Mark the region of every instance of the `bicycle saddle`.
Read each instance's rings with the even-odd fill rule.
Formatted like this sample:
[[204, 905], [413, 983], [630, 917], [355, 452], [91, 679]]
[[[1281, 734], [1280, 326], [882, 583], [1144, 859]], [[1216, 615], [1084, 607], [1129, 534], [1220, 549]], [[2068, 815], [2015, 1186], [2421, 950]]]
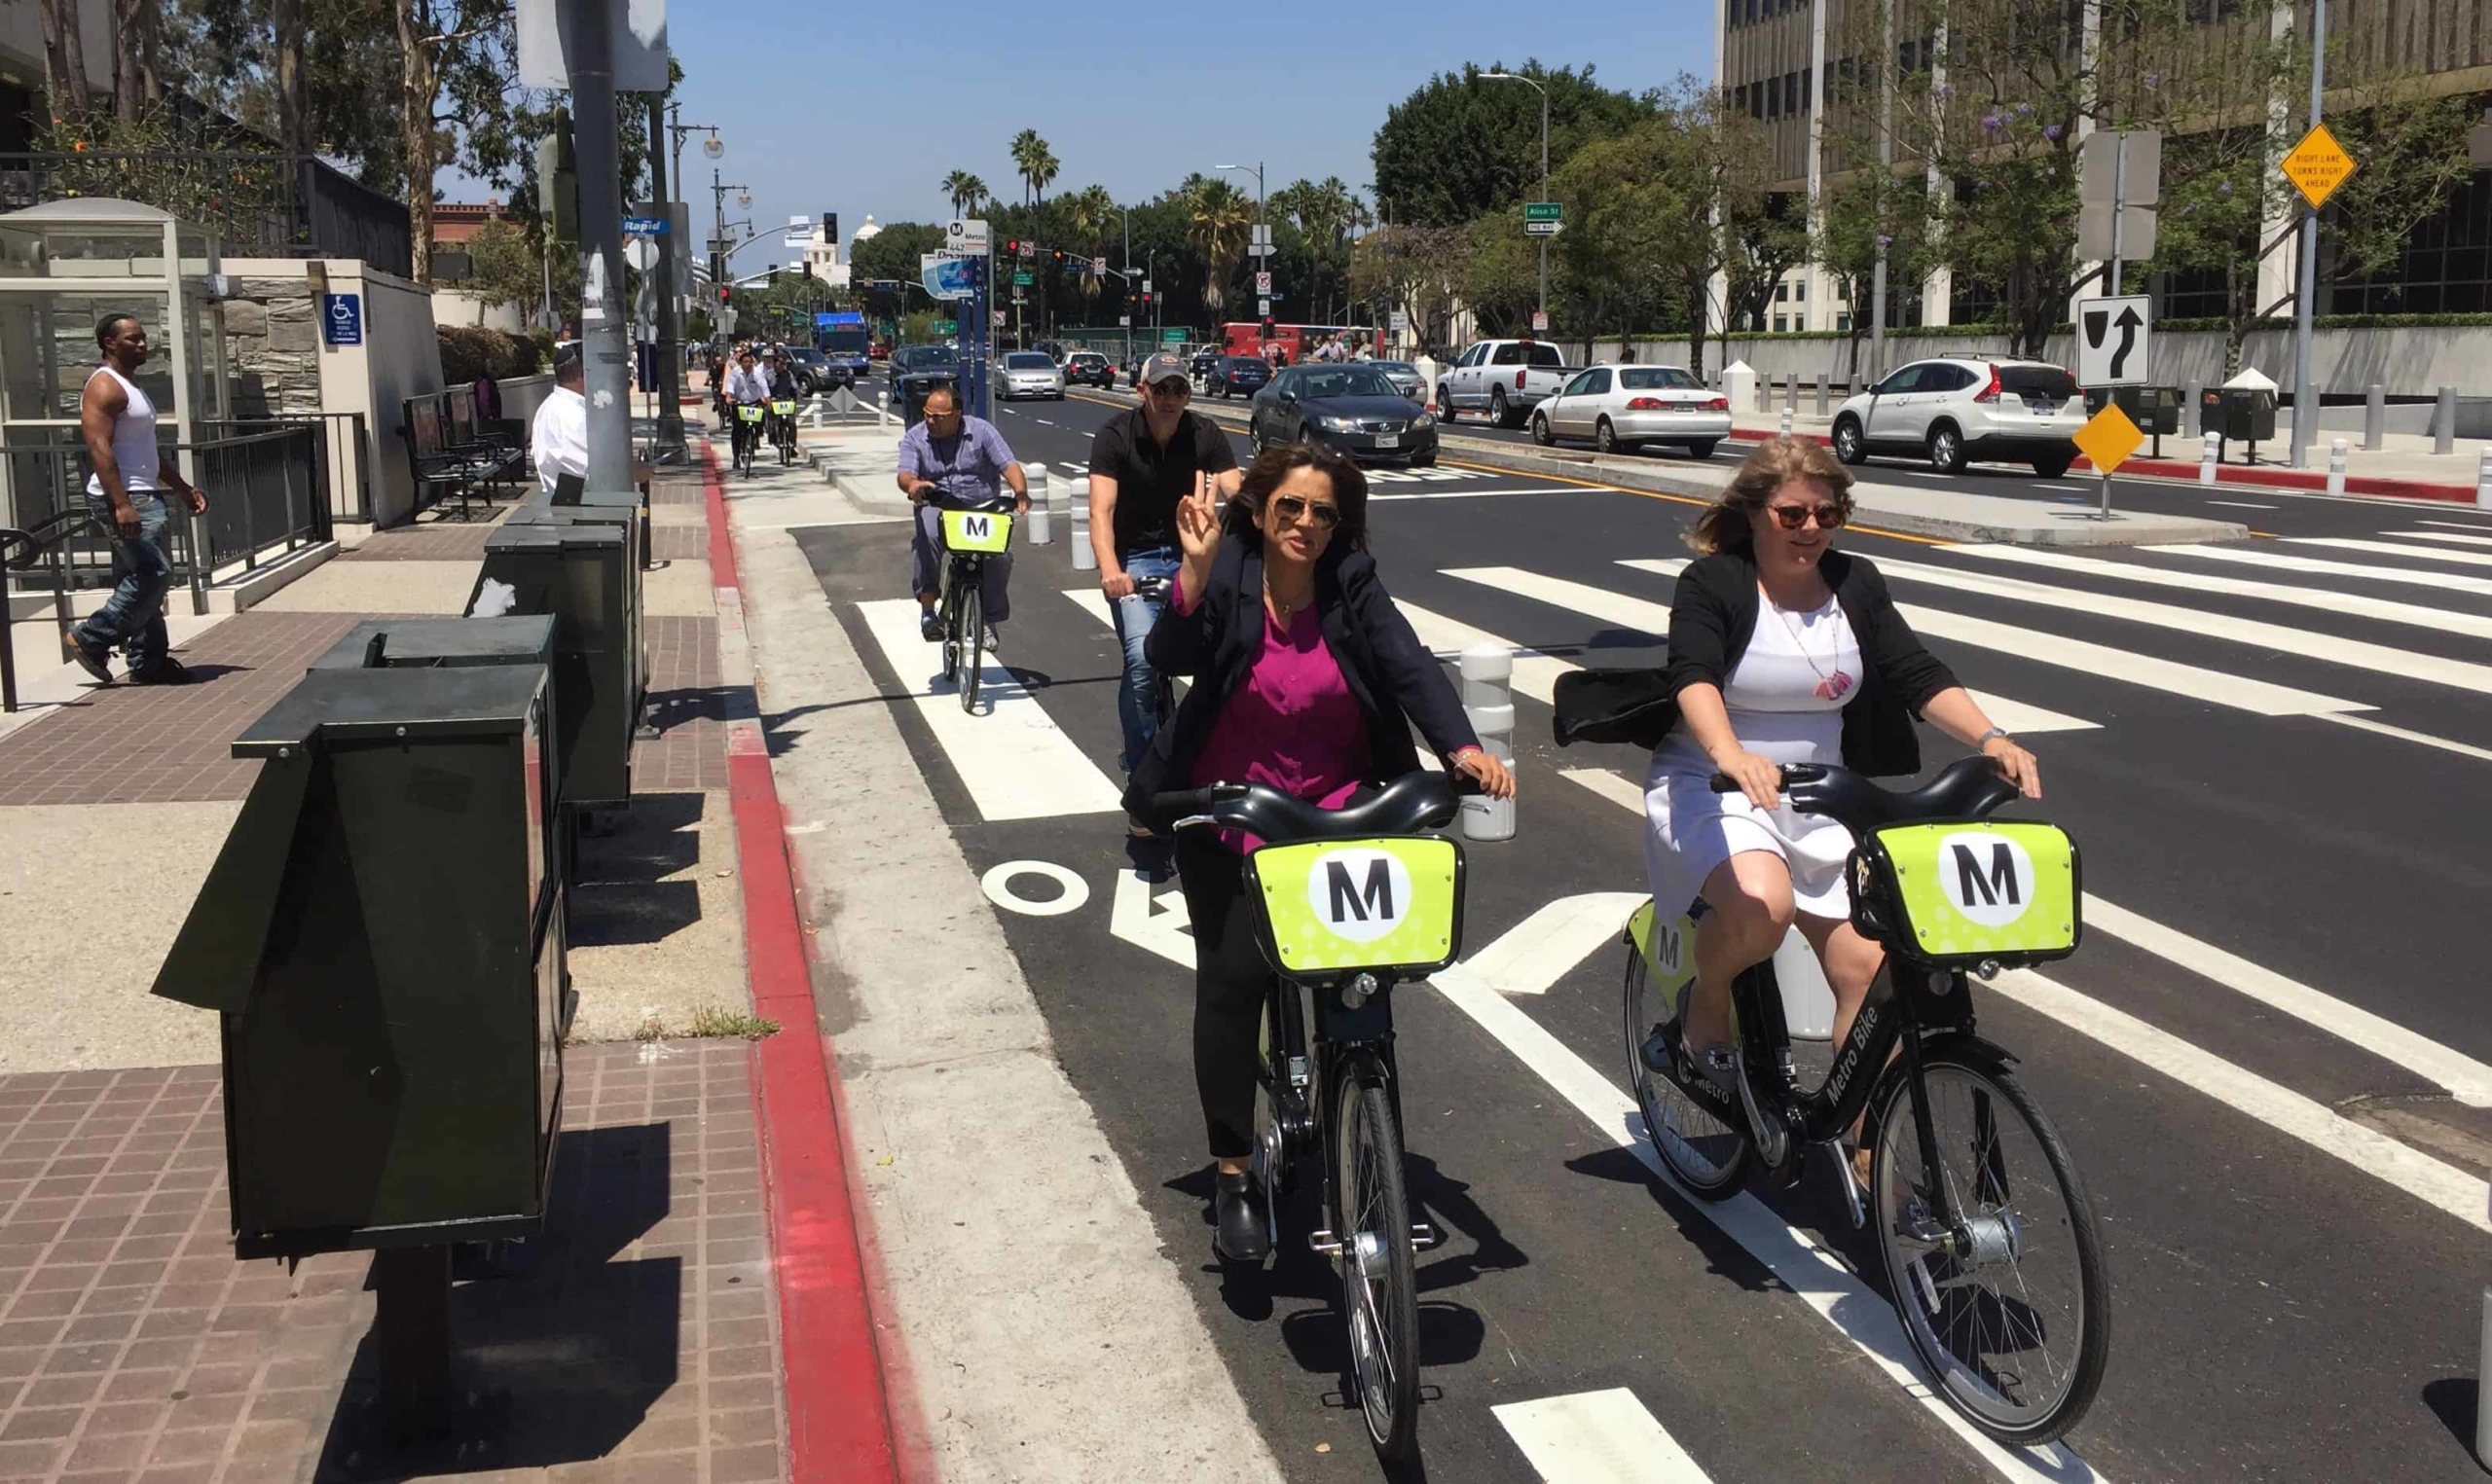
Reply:
[[1153, 805], [1165, 821], [1203, 815], [1222, 827], [1246, 831], [1270, 844], [1413, 833], [1449, 824], [1458, 809], [1452, 784], [1442, 774], [1415, 772], [1399, 778], [1365, 801], [1331, 811], [1259, 784], [1221, 783], [1202, 789], [1155, 795]]
[[[1796, 811], [1833, 818], [1856, 835], [1884, 826], [1928, 819], [1959, 819], [1984, 817], [2019, 796], [2019, 789], [1985, 756], [1972, 756], [1952, 763], [1926, 784], [1911, 790], [1890, 790], [1851, 770], [1816, 764], [1787, 764], [1780, 769], [1783, 787]], [[1716, 793], [1736, 790], [1727, 775], [1716, 774], [1712, 781]]]

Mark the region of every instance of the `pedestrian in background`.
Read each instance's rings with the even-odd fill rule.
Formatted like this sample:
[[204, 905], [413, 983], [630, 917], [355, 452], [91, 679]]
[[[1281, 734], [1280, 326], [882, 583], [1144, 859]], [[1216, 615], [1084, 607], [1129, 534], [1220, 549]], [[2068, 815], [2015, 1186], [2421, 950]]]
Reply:
[[174, 468], [161, 461], [155, 405], [133, 377], [150, 352], [146, 333], [135, 315], [116, 312], [99, 321], [95, 332], [103, 363], [89, 379], [81, 395], [80, 429], [92, 470], [85, 489], [88, 511], [111, 537], [114, 588], [98, 612], [63, 633], [64, 656], [102, 683], [112, 683], [107, 660], [116, 644], [124, 651], [129, 681], [141, 684], [181, 684], [195, 677], [171, 656], [163, 601], [172, 574], [165, 491], [179, 497], [194, 516], [205, 513], [208, 501]]

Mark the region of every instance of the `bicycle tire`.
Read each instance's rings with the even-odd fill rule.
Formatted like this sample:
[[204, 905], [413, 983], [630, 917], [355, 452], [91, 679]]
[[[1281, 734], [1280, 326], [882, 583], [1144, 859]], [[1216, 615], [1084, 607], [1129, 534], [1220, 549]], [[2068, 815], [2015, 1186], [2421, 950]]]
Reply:
[[[1362, 1057], [1343, 1066], [1336, 1089], [1336, 1115], [1332, 1123], [1336, 1159], [1335, 1236], [1344, 1245], [1340, 1258], [1344, 1314], [1362, 1415], [1376, 1454], [1387, 1460], [1405, 1460], [1416, 1454], [1420, 1380], [1419, 1376], [1415, 1263], [1403, 1146], [1388, 1086], [1374, 1063]], [[1371, 1232], [1376, 1237], [1373, 1258], [1361, 1257], [1361, 1236]]]
[[982, 597], [973, 575], [963, 582], [958, 607], [960, 642], [963, 662], [959, 684], [959, 695], [964, 711], [973, 713], [977, 703], [982, 675], [982, 654], [983, 634]]
[[[2080, 1422], [2096, 1397], [2107, 1361], [2109, 1335], [2108, 1285], [2097, 1224], [2080, 1176], [2062, 1137], [2002, 1058], [1976, 1045], [1943, 1042], [1925, 1047], [1921, 1060], [1935, 1106], [1941, 1083], [1961, 1078], [1976, 1089], [1986, 1089], [2021, 1122], [2053, 1179], [2065, 1220], [2060, 1233], [2072, 1255], [2077, 1297], [2077, 1342], [2057, 1395], [2039, 1407], [2020, 1408], [1945, 1348], [1926, 1311], [1938, 1306], [1938, 1291], [1924, 1269], [1917, 1280], [1914, 1270], [1926, 1249], [1908, 1250], [1897, 1227], [1901, 1214], [1893, 1199], [1906, 1186], [1890, 1164], [1901, 1156], [1920, 1166], [1919, 1145], [1905, 1068], [1897, 1061], [1877, 1090], [1870, 1109], [1876, 1131], [1870, 1198], [1872, 1225], [1900, 1323], [1942, 1399], [1983, 1432], [2007, 1446], [2038, 1446], [2058, 1440]], [[2008, 1259], [2018, 1309], [2034, 1313], [2032, 1290], [2025, 1281], [2026, 1259], [2041, 1254], [2032, 1236], [2039, 1222], [2020, 1225], [2016, 1253]], [[2013, 1212], [2013, 1178], [2005, 1174], [1995, 1128], [1975, 1184], [1999, 1186]], [[1949, 1297], [1965, 1292], [1978, 1268], [1950, 1279]], [[2013, 1311], [2002, 1300], [1994, 1306], [2012, 1322]], [[1975, 1341], [1986, 1333], [1976, 1315]], [[2040, 1339], [2047, 1323], [2036, 1323], [2032, 1331]]]
[[947, 684], [959, 681], [961, 656], [959, 615], [960, 589], [947, 569], [938, 599], [938, 606], [942, 621], [942, 678]]
[[1650, 981], [1645, 957], [1631, 941], [1622, 996], [1625, 1041], [1631, 1087], [1654, 1150], [1676, 1180], [1692, 1194], [1709, 1203], [1727, 1199], [1741, 1190], [1753, 1160], [1753, 1146], [1742, 1127], [1722, 1124], [1720, 1133], [1699, 1135], [1721, 1158], [1713, 1159], [1688, 1136], [1688, 1110], [1714, 1122], [1669, 1081], [1644, 1065], [1641, 1046], [1659, 1020], [1647, 1004], [1644, 992]]

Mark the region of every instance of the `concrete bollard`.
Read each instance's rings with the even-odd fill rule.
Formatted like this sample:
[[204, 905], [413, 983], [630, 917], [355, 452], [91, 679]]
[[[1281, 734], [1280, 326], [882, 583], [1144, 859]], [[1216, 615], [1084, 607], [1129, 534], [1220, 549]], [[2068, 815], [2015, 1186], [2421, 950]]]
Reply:
[[2343, 495], [2346, 489], [2347, 460], [2347, 441], [2341, 438], [2331, 440], [2327, 480], [2327, 492], [2335, 495]]
[[2182, 388], [2184, 428], [2204, 433], [2207, 416], [2203, 403], [2203, 382], [2198, 379], [2192, 378], [2185, 380]]
[[[1510, 766], [1513, 758], [1514, 710], [1511, 688], [1514, 653], [1501, 645], [1481, 643], [1462, 650], [1459, 661], [1462, 698], [1467, 715], [1484, 750]], [[1464, 839], [1477, 842], [1494, 842], [1512, 839], [1517, 827], [1515, 802], [1471, 794], [1460, 799], [1460, 817]]]
[[2492, 509], [2492, 449], [2486, 449], [2479, 457], [2475, 494], [2475, 502], [2478, 508]]
[[2373, 382], [2366, 387], [2364, 433], [2361, 448], [2366, 452], [2379, 452], [2384, 446], [2385, 424], [2385, 391], [2383, 383]]
[[876, 395], [877, 403], [878, 429], [887, 430], [890, 424], [889, 391], [878, 391]]
[[1024, 465], [1031, 506], [1026, 525], [1029, 542], [1034, 545], [1051, 545], [1050, 479], [1044, 463], [1032, 462]]
[[1793, 430], [1793, 410], [1787, 406], [1780, 411], [1778, 417], [1779, 431], [1780, 436], [1786, 437], [1790, 436]]
[[1799, 398], [1800, 376], [1794, 371], [1786, 374], [1784, 407], [1785, 415], [1797, 412]]
[[819, 392], [810, 399], [809, 412], [809, 427], [818, 431], [824, 426], [825, 411], [825, 400]]
[[1088, 502], [1089, 492], [1089, 480], [1087, 476], [1077, 476], [1069, 482], [1067, 496], [1070, 508], [1068, 540], [1072, 548], [1072, 565], [1077, 570], [1096, 570], [1097, 559], [1090, 542]]
[[1820, 417], [1825, 416], [1829, 410], [1829, 392], [1830, 373], [1821, 369], [1814, 377], [1814, 413]]
[[2217, 432], [2208, 432], [2203, 435], [2201, 459], [2198, 478], [2201, 485], [2212, 486], [2217, 483], [2217, 468], [2218, 462], [2221, 439]]
[[2435, 436], [2434, 451], [2435, 454], [2447, 454], [2454, 452], [2457, 389], [2449, 384], [2437, 387], [2436, 408], [2433, 422]]

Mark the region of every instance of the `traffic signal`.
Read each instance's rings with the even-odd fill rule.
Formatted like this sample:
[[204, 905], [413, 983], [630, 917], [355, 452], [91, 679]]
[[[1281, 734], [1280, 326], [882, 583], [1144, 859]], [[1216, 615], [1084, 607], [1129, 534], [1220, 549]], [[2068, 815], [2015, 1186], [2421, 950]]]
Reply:
[[1066, 261], [1066, 254], [1062, 249], [1053, 250], [1053, 260], [1060, 269]]
[[722, 284], [717, 287], [718, 302], [722, 307], [729, 304], [731, 291], [728, 285]]
[[824, 212], [823, 217], [825, 239], [835, 251], [839, 243], [838, 217], [836, 212]]
[[769, 286], [775, 288], [779, 282], [780, 274], [780, 269], [774, 263], [768, 271], [767, 281]]
[[1007, 245], [1008, 255], [1016, 257], [1020, 255], [1022, 244], [1018, 239], [1008, 239]]

